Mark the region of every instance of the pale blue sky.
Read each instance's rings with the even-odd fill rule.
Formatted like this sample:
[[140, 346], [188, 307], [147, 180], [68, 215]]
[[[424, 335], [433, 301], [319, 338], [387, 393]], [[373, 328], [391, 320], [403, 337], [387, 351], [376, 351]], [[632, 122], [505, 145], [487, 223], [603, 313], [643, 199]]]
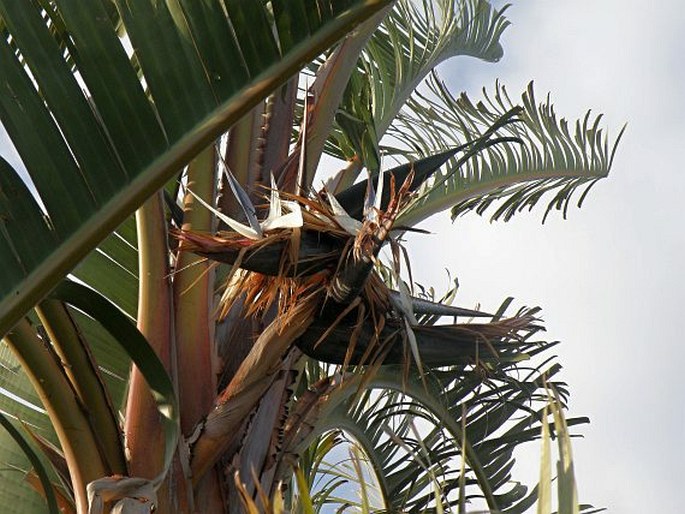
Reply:
[[589, 109], [606, 114], [604, 125], [614, 137], [626, 121], [629, 126], [620, 146], [610, 177], [596, 185], [582, 209], [572, 209], [564, 222], [558, 214], [541, 226], [542, 208], [506, 223], [492, 223], [473, 214], [452, 225], [445, 213], [429, 223], [440, 236], [440, 251], [426, 238], [412, 246], [415, 279], [436, 286], [446, 283], [445, 266], [460, 278], [460, 304], [469, 305], [479, 301], [485, 309], [496, 307], [506, 296], [514, 295], [520, 304], [541, 305], [549, 338], [563, 341], [558, 351], [571, 392], [571, 415], [589, 415], [592, 424], [581, 429], [586, 438], [574, 440], [580, 499], [622, 514], [683, 512], [680, 490], [680, 469], [685, 459], [685, 448], [681, 440], [685, 417], [681, 399], [683, 347], [679, 324], [685, 277], [680, 268], [685, 256], [685, 237], [680, 227], [685, 186], [685, 143], [682, 57], [685, 5], [677, 1], [649, 2], [610, 0], [557, 1], [529, 0], [515, 3], [506, 13], [512, 24], [503, 37], [505, 55], [498, 64], [477, 63], [467, 59], [455, 59], [442, 67], [441, 72], [456, 93], [465, 89], [476, 98], [482, 85], [491, 88], [498, 77], [514, 99], [533, 78], [539, 100], [551, 91], [558, 115], [574, 119]]

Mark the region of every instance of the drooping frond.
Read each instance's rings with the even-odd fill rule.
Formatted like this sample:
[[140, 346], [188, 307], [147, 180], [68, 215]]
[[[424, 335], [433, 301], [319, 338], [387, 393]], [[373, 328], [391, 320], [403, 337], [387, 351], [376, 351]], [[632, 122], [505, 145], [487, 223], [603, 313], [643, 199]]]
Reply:
[[[298, 442], [302, 445], [328, 430], [343, 431], [363, 450], [377, 480], [386, 512], [438, 512], [438, 506], [444, 509], [454, 508], [460, 501], [459, 485], [463, 479], [465, 487], [464, 500], [475, 508], [487, 505], [489, 509], [511, 513], [524, 512], [536, 499], [537, 491], [510, 479], [515, 462], [514, 450], [522, 444], [539, 438], [541, 417], [547, 401], [544, 384], [560, 370], [559, 366], [546, 361], [530, 369], [511, 363], [487, 371], [471, 366], [447, 367], [433, 370], [423, 382], [417, 376], [406, 378], [400, 368], [384, 367], [364, 379], [359, 376], [345, 378], [337, 388], [320, 397], [319, 404], [301, 423], [312, 435]], [[326, 476], [320, 457], [312, 462], [324, 475], [321, 480], [327, 484], [327, 478], [340, 478], [333, 475]], [[326, 500], [332, 504], [336, 496], [332, 479]], [[570, 420], [569, 425], [588, 422], [583, 417]], [[554, 344], [539, 343], [540, 353]], [[556, 383], [564, 398], [566, 391], [563, 383]], [[345, 440], [338, 438], [332, 446], [339, 447]], [[361, 396], [357, 395], [359, 386], [365, 391]], [[462, 458], [466, 475], [461, 474]]]
[[[419, 200], [401, 217], [401, 223], [412, 225], [439, 211], [452, 207], [452, 218], [472, 210], [482, 214], [491, 205], [498, 204], [492, 219], [507, 218], [524, 209], [531, 209], [546, 192], [554, 195], [548, 205], [545, 216], [553, 209], [566, 211], [575, 191], [584, 185], [588, 188], [609, 173], [614, 152], [622, 131], [611, 145], [600, 126], [601, 116], [592, 117], [589, 111], [583, 119], [572, 124], [562, 118], [558, 118], [548, 96], [545, 102], [537, 105], [532, 82], [522, 96], [522, 110], [517, 123], [509, 123], [498, 129], [495, 136], [511, 138], [490, 146], [456, 168], [449, 164], [419, 196]], [[455, 98], [435, 73], [427, 82], [427, 91], [415, 93], [394, 123], [389, 133], [394, 141], [393, 152], [397, 154], [432, 153], [449, 145], [461, 143], [479, 136], [514, 106], [504, 86], [496, 84], [494, 94], [490, 95], [484, 91], [484, 100], [474, 104], [465, 93]], [[588, 189], [580, 197], [579, 206]]]

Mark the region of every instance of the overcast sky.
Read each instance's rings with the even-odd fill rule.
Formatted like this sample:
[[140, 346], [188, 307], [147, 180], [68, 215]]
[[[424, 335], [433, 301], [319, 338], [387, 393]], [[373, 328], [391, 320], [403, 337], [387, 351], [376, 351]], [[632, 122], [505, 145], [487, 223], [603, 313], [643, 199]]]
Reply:
[[629, 127], [620, 145], [610, 177], [595, 187], [581, 210], [570, 210], [567, 221], [553, 214], [543, 227], [540, 222], [544, 206], [504, 224], [471, 215], [452, 225], [445, 214], [430, 222], [440, 238], [441, 253], [426, 239], [423, 251], [414, 243], [415, 279], [436, 286], [446, 284], [445, 266], [460, 279], [459, 303], [468, 305], [479, 300], [484, 309], [496, 307], [506, 296], [515, 296], [520, 305], [541, 305], [549, 338], [563, 341], [558, 351], [571, 392], [571, 415], [589, 415], [591, 424], [582, 428], [585, 439], [575, 440], [574, 451], [580, 499], [619, 514], [668, 513], [682, 512], [681, 469], [685, 460], [682, 362], [684, 354], [680, 323], [685, 281], [681, 268], [685, 258], [685, 239], [680, 225], [685, 194], [685, 114], [682, 28], [685, 24], [685, 5], [677, 1], [590, 0], [558, 1], [528, 0], [518, 2], [506, 12], [513, 25], [503, 35], [504, 57], [498, 64], [479, 64], [467, 58], [450, 61], [440, 71], [456, 93], [464, 89], [476, 98], [482, 86], [492, 87], [497, 77], [506, 85], [512, 98], [534, 78], [538, 100], [550, 91], [558, 114], [575, 120], [588, 109], [606, 114], [604, 124], [614, 137], [626, 121]]

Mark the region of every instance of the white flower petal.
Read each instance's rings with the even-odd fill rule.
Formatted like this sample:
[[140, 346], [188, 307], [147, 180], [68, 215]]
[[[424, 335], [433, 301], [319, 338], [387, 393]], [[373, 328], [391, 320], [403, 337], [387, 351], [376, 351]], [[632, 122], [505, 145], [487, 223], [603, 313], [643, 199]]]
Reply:
[[255, 240], [260, 240], [263, 236], [260, 227], [260, 232], [257, 232], [251, 228], [237, 221], [222, 213], [210, 205], [192, 191], [193, 190], [188, 189], [187, 190], [190, 194], [204, 206], [216, 215], [223, 222], [236, 232], [248, 238]]

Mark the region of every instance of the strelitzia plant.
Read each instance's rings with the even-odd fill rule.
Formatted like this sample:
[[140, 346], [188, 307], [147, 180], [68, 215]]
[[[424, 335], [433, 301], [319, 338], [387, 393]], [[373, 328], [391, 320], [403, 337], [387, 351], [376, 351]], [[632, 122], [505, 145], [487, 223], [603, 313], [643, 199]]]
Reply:
[[[614, 149], [589, 115], [571, 130], [547, 102], [538, 106], [531, 85], [517, 106], [500, 84], [479, 103], [453, 94], [440, 79], [435, 66], [458, 54], [496, 62], [503, 54], [498, 39], [509, 22], [485, 0], [416, 2], [383, 0], [297, 1], [28, 1], [0, 1], [0, 71], [8, 94], [0, 95], [0, 116], [19, 157], [0, 161], [0, 325], [3, 335], [0, 402], [8, 435], [0, 441], [0, 456], [14, 472], [2, 475], [0, 497], [8, 512], [67, 512], [151, 512], [320, 511], [336, 501], [335, 487], [312, 488], [325, 457], [348, 438], [354, 441], [356, 467], [371, 467], [386, 512], [462, 510], [477, 500], [493, 511], [522, 512], [535, 504], [539, 492], [511, 480], [514, 448], [547, 432], [547, 386], [556, 387], [558, 408], [568, 397], [564, 383], [552, 380], [561, 368], [544, 354], [555, 344], [540, 340], [539, 309], [522, 308], [509, 314], [511, 299], [491, 313], [451, 305], [456, 288], [440, 298], [412, 283], [409, 253], [401, 237], [430, 215], [451, 207], [453, 217], [497, 205], [494, 216], [507, 218], [552, 193], [548, 209], [566, 209], [577, 188], [588, 187], [609, 173]], [[323, 184], [323, 155], [337, 158], [339, 170]], [[587, 421], [570, 417], [567, 426]]]

